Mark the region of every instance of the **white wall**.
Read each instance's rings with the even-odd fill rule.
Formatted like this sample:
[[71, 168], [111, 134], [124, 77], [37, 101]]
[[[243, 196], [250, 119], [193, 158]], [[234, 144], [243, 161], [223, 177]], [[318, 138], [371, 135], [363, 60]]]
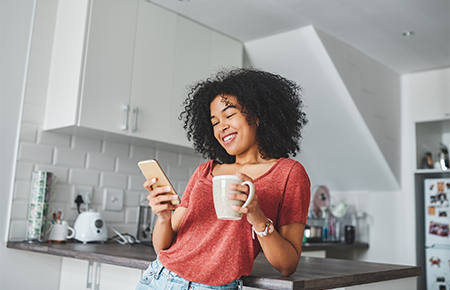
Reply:
[[[10, 195], [12, 186], [13, 170], [15, 162], [15, 155], [21, 109], [21, 105], [28, 50], [30, 41], [30, 34], [33, 17], [35, 1], [30, 0], [24, 1], [1, 1], [1, 28], [1, 83], [0, 87], [1, 91], [0, 122], [1, 129], [0, 152], [1, 159], [0, 190], [0, 195], [2, 202], [0, 202], [0, 289], [5, 290], [30, 288], [30, 281], [44, 281], [40, 283], [32, 283], [33, 289], [57, 289], [59, 273], [58, 258], [34, 253], [7, 249], [5, 243], [7, 236], [6, 229], [9, 222], [8, 218]], [[44, 279], [44, 277], [56, 277], [56, 279]]]
[[318, 29], [316, 31], [327, 51], [331, 59], [369, 129], [372, 134], [397, 180], [400, 182], [401, 178], [401, 160], [400, 155], [401, 145], [400, 82], [400, 75], [373, 59], [364, 54], [348, 44], [341, 41], [333, 36]]
[[[367, 191], [367, 211], [374, 218], [370, 230], [370, 247], [368, 251], [359, 253], [356, 258], [366, 261], [414, 265], [416, 261], [415, 244], [414, 191], [410, 190], [411, 181], [407, 180], [406, 190], [401, 189], [398, 181], [368, 127], [347, 87], [315, 30], [311, 26], [245, 43], [248, 65], [278, 73], [294, 80], [304, 87], [305, 110], [310, 121], [306, 128], [302, 145], [303, 150], [297, 159], [304, 164], [313, 185], [326, 184], [332, 193], [338, 191], [342, 197], [347, 190], [349, 196], [355, 191]], [[385, 73], [384, 68], [379, 66], [366, 67], [362, 64], [373, 61], [360, 53], [358, 62], [353, 62], [366, 74]], [[398, 111], [400, 112], [400, 77], [386, 72], [393, 77], [386, 80], [395, 96]], [[329, 45], [328, 50], [338, 47], [346, 49], [347, 44], [337, 45]], [[352, 74], [347, 74], [345, 78], [350, 78]]]

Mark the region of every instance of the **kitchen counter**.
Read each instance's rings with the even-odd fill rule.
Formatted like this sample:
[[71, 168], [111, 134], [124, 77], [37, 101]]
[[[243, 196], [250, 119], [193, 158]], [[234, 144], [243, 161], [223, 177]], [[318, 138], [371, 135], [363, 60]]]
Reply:
[[[244, 285], [264, 289], [329, 289], [339, 287], [345, 287], [414, 277], [421, 275], [421, 267], [406, 266], [333, 259], [302, 257], [295, 273], [289, 277], [281, 277], [278, 271], [271, 266], [261, 253], [255, 261], [253, 270], [250, 276], [243, 277]], [[142, 245], [121, 245], [117, 243], [109, 243], [101, 244], [97, 243], [85, 244], [74, 242], [63, 244], [35, 243], [8, 241], [7, 248], [18, 249], [59, 256], [85, 260], [145, 270], [151, 261], [157, 258], [152, 246]], [[342, 248], [350, 249], [352, 245], [338, 244], [309, 244], [311, 250], [323, 250], [327, 247]], [[367, 244], [355, 244], [354, 247], [367, 247]], [[308, 244], [303, 246], [308, 248]]]

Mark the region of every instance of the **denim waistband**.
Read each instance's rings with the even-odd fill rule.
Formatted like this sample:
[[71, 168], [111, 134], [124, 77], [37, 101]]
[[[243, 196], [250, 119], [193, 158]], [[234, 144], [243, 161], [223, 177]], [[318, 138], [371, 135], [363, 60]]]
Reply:
[[243, 284], [241, 279], [237, 279], [228, 284], [217, 286], [212, 286], [186, 280], [175, 273], [169, 270], [162, 265], [161, 261], [157, 258], [156, 260], [152, 262], [151, 267], [153, 268], [154, 274], [155, 279], [159, 279], [160, 276], [163, 275], [169, 280], [175, 283], [192, 286], [194, 287], [194, 289], [198, 287], [202, 288], [215, 289], [236, 289], [243, 290]]

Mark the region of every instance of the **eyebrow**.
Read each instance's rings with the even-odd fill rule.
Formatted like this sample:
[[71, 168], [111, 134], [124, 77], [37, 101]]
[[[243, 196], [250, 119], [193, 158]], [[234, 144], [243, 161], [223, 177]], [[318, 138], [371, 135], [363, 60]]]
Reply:
[[[234, 105], [229, 105], [223, 109], [222, 109], [221, 113], [222, 111], [222, 113], [231, 108], [236, 108], [236, 106]], [[215, 117], [213, 114], [210, 119], [216, 118]]]

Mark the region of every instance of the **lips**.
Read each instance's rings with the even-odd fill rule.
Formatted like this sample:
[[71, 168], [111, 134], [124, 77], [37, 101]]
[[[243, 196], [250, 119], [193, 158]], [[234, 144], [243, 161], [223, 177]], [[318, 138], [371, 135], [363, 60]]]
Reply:
[[229, 134], [223, 137], [222, 139], [224, 144], [227, 144], [231, 142], [236, 138], [237, 134], [238, 133], [233, 133]]

